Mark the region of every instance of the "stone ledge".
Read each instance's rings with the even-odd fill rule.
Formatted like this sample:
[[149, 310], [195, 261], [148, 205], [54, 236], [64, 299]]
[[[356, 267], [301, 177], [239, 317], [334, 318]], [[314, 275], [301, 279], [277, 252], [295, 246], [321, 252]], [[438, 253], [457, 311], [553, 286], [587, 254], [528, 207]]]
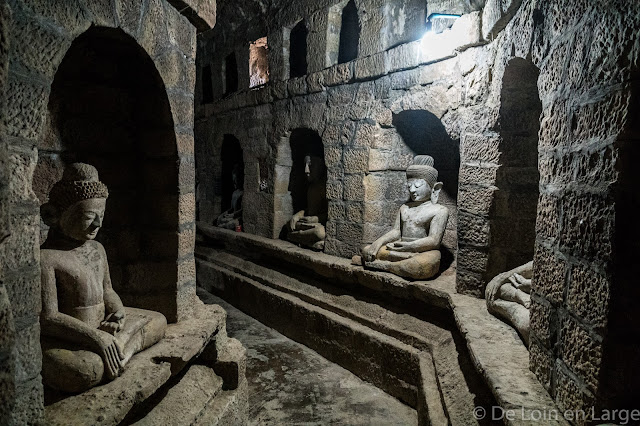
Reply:
[[[300, 248], [286, 241], [268, 239], [263, 237], [221, 229], [198, 222], [197, 228], [200, 235], [211, 241], [230, 246], [236, 251], [262, 253], [303, 267], [323, 277], [339, 282], [359, 285], [375, 291], [406, 299], [418, 300], [424, 303], [425, 307], [434, 306], [451, 311], [460, 332], [464, 337], [475, 368], [487, 383], [496, 400], [503, 409], [514, 409], [515, 419], [504, 419], [510, 425], [528, 424], [529, 413], [533, 410], [555, 411], [561, 413], [547, 392], [529, 369], [529, 353], [514, 329], [487, 312], [485, 300], [455, 293], [455, 281], [449, 276], [456, 271], [446, 271], [431, 281], [408, 281], [388, 273], [369, 271], [357, 266], [351, 265], [349, 260]], [[552, 424], [569, 425], [562, 419]]]
[[68, 397], [45, 408], [45, 417], [47, 425], [117, 425], [126, 417], [133, 407], [150, 397], [173, 376], [180, 372], [192, 359], [201, 353], [218, 332], [226, 328], [226, 312], [218, 305], [205, 305], [198, 301], [193, 318], [174, 324], [168, 325], [165, 337], [154, 346], [134, 356], [127, 365], [122, 375], [116, 380], [97, 387], [78, 395]]
[[[239, 109], [272, 103], [274, 101], [292, 98], [296, 96], [308, 96], [314, 93], [320, 92], [330, 87], [377, 79], [387, 75], [411, 72], [416, 73], [416, 81], [423, 85], [424, 76], [435, 74], [429, 71], [434, 66], [438, 71], [455, 69], [457, 58], [455, 53], [442, 58], [420, 60], [415, 58], [408, 66], [396, 57], [418, 49], [419, 41], [400, 46], [391, 50], [360, 58], [348, 63], [335, 65], [329, 68], [297, 78], [278, 82], [270, 82], [260, 87], [241, 90], [211, 103], [195, 106], [195, 119], [201, 119]], [[376, 62], [374, 71], [367, 70], [371, 62]]]

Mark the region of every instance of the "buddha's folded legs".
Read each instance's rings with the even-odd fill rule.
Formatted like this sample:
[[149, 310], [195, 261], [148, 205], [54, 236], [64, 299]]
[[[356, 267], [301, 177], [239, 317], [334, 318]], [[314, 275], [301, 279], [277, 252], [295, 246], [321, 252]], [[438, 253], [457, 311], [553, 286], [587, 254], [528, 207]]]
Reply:
[[[287, 239], [292, 242], [306, 246], [320, 249], [322, 248], [326, 234], [325, 227], [321, 223], [305, 224], [305, 230], [296, 230], [288, 233]], [[322, 247], [320, 247], [321, 242], [322, 243]]]
[[65, 392], [74, 393], [81, 392], [97, 385], [102, 381], [104, 373], [104, 363], [98, 354], [81, 348], [69, 342], [56, 341], [42, 336], [41, 340], [42, 348], [42, 370], [43, 382], [55, 389]]
[[414, 253], [411, 257], [400, 260], [383, 260], [386, 259], [397, 259], [396, 254], [402, 252], [392, 252], [384, 248], [379, 251], [376, 260], [369, 262], [364, 262], [364, 266], [373, 269], [390, 272], [405, 278], [416, 279], [427, 279], [432, 277], [438, 273], [441, 259], [441, 254], [439, 250], [434, 250], [421, 253]]
[[[73, 343], [42, 336], [41, 340], [43, 355], [42, 373], [44, 382], [51, 387], [64, 392], [75, 393], [81, 392], [95, 386], [103, 381], [104, 371], [103, 359], [97, 354]], [[125, 307], [126, 317], [123, 329], [115, 334], [122, 347], [125, 356], [123, 365], [135, 354], [151, 346], [163, 338], [166, 327], [166, 320], [164, 316], [157, 312], [134, 308]]]
[[167, 325], [166, 318], [161, 313], [137, 308], [125, 307], [126, 317], [124, 328], [116, 334], [117, 340], [121, 343], [125, 357], [122, 363], [126, 363], [135, 354], [153, 345], [163, 338]]
[[513, 325], [519, 332], [527, 346], [529, 345], [530, 323], [530, 315], [529, 310], [520, 303], [498, 299], [496, 300], [488, 301], [489, 311], [495, 315]]

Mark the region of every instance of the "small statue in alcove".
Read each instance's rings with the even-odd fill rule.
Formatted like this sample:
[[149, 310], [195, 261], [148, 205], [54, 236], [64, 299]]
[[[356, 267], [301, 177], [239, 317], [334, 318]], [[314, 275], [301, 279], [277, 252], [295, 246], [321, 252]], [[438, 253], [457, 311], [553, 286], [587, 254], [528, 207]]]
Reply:
[[67, 392], [82, 392], [102, 382], [112, 380], [121, 374], [125, 365], [134, 354], [153, 345], [163, 337], [166, 327], [166, 319], [161, 313], [140, 309], [125, 307], [112, 287], [105, 249], [95, 238], [102, 224], [108, 193], [106, 185], [99, 181], [97, 171], [92, 165], [76, 163], [66, 167], [61, 181], [56, 183], [50, 193], [50, 201], [41, 208], [42, 218], [50, 228], [47, 238], [41, 248], [42, 313], [40, 318], [41, 332], [43, 382], [51, 388]]
[[328, 213], [328, 204], [326, 196], [326, 167], [323, 158], [312, 155], [305, 155], [304, 160], [305, 174], [308, 182], [307, 191], [307, 200], [306, 209], [300, 211], [294, 214], [287, 225], [287, 239], [290, 241], [312, 249], [320, 251], [324, 249], [325, 237], [325, 229]]
[[231, 207], [217, 217], [216, 222], [216, 226], [234, 230], [241, 229], [242, 223], [242, 211], [243, 185], [243, 172], [240, 164], [235, 164], [232, 171], [232, 177], [234, 188], [231, 198]]
[[362, 250], [362, 256], [354, 256], [352, 263], [361, 264], [366, 268], [390, 272], [409, 279], [428, 279], [437, 274], [440, 266], [441, 254], [439, 249], [450, 213], [446, 207], [436, 203], [443, 183], [437, 182], [438, 172], [433, 166], [433, 158], [427, 155], [419, 155], [414, 158], [413, 164], [409, 166], [406, 172], [410, 201], [401, 206], [392, 229]]
[[533, 266], [533, 261], [498, 275], [490, 281], [485, 290], [485, 297], [488, 311], [495, 316], [504, 320], [517, 329], [527, 347], [529, 346], [530, 324], [530, 315], [529, 310], [531, 301], [530, 297]]

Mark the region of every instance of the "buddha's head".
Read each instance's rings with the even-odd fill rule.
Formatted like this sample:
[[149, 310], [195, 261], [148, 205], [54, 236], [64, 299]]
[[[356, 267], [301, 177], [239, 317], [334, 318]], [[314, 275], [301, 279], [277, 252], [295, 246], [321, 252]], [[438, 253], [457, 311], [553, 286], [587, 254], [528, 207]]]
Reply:
[[308, 182], [319, 182], [325, 179], [326, 169], [324, 158], [309, 154], [304, 157], [304, 171]]
[[72, 239], [82, 241], [94, 239], [102, 225], [108, 194], [107, 186], [98, 180], [98, 173], [94, 166], [82, 163], [73, 163], [65, 169], [62, 179], [54, 185], [50, 193], [49, 202], [43, 205], [41, 209], [42, 218], [46, 224]]
[[413, 164], [408, 167], [406, 172], [407, 178], [407, 185], [410, 195], [411, 201], [416, 202], [420, 202], [430, 200], [436, 204], [442, 186], [442, 182], [437, 182], [438, 174], [437, 170], [433, 167], [434, 161], [432, 157], [427, 155], [419, 155], [414, 158]]

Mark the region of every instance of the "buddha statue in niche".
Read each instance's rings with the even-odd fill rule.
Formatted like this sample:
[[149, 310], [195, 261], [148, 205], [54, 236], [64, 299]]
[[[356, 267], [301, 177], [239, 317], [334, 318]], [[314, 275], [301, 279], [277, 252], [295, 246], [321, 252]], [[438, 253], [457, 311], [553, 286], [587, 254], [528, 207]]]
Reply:
[[232, 171], [232, 177], [234, 188], [231, 198], [231, 207], [217, 217], [216, 221], [216, 226], [228, 229], [236, 229], [241, 226], [242, 216], [243, 179], [243, 172], [240, 164], [235, 164]]
[[530, 315], [529, 310], [531, 301], [530, 297], [533, 261], [498, 275], [490, 281], [485, 290], [485, 297], [488, 311], [493, 315], [505, 321], [517, 329], [527, 347], [529, 346], [530, 323]]
[[433, 158], [427, 155], [418, 155], [407, 169], [406, 174], [410, 200], [401, 206], [392, 229], [369, 245], [364, 247], [361, 256], [354, 256], [351, 263], [362, 264], [365, 268], [389, 272], [408, 279], [429, 279], [438, 273], [441, 259], [440, 246], [449, 216], [447, 207], [437, 204], [439, 194], [443, 183], [437, 182], [438, 172], [433, 166]]
[[40, 317], [43, 358], [42, 374], [44, 383], [51, 388], [66, 392], [82, 392], [104, 381], [111, 381], [121, 374], [126, 364], [134, 354], [154, 344], [163, 338], [167, 323], [165, 318], [161, 313], [140, 309], [125, 307], [112, 287], [105, 249], [95, 238], [102, 224], [108, 192], [107, 187], [98, 180], [98, 172], [92, 165], [76, 163], [66, 167], [61, 181], [56, 183], [50, 192], [50, 201], [41, 208], [42, 218], [50, 228], [47, 239], [41, 247], [42, 312]]
[[320, 251], [324, 249], [325, 237], [325, 229], [328, 213], [328, 204], [326, 196], [326, 167], [323, 158], [309, 154], [304, 157], [304, 167], [305, 174], [308, 184], [306, 193], [307, 197], [306, 208], [295, 213], [287, 225], [287, 239], [292, 242], [312, 249]]

